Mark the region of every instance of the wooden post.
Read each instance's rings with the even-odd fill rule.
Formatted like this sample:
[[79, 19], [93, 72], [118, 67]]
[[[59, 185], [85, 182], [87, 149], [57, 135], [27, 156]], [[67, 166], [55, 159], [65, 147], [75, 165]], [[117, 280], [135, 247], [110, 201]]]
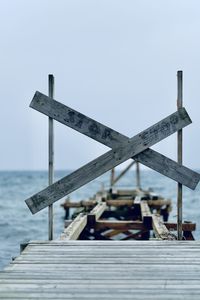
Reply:
[[136, 187], [139, 189], [141, 189], [140, 174], [140, 169], [139, 162], [136, 162]]
[[111, 189], [113, 187], [115, 179], [115, 170], [116, 169], [112, 168], [111, 171], [110, 183]]
[[[182, 184], [178, 183], [177, 188], [177, 226], [178, 240], [182, 240]], [[182, 71], [178, 71], [177, 74], [177, 91], [178, 89], [177, 98], [177, 109], [182, 108], [183, 106], [183, 95], [182, 97], [183, 89], [183, 76]], [[183, 138], [182, 129], [180, 129], [177, 133], [177, 160], [179, 164], [182, 164], [182, 146]]]
[[[49, 118], [49, 135], [48, 144], [49, 154], [48, 161], [49, 159], [48, 168], [48, 177], [49, 185], [53, 184], [54, 178], [54, 135], [53, 120], [50, 116]], [[48, 215], [48, 234], [49, 240], [53, 240], [53, 204], [51, 204], [50, 206], [49, 204]], [[54, 98], [54, 76], [51, 74], [49, 74], [48, 79], [48, 93], [49, 97]]]

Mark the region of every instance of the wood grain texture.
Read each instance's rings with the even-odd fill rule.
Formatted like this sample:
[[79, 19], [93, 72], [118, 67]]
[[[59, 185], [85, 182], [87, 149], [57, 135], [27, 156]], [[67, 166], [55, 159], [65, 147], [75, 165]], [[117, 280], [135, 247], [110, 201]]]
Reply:
[[[36, 92], [30, 105], [31, 107], [44, 114], [55, 119], [56, 120], [89, 137], [113, 149], [118, 147], [125, 142], [129, 141], [129, 138], [110, 128], [78, 112], [54, 100], [39, 92]], [[153, 150], [150, 151], [146, 150], [134, 156], [133, 159], [134, 159], [162, 174], [194, 190], [196, 186], [200, 179], [200, 175], [197, 173], [183, 166], [179, 165], [174, 161], [170, 160], [166, 157]], [[164, 162], [163, 168], [162, 166], [162, 162]]]
[[152, 229], [152, 215], [147, 201], [142, 200], [141, 202], [140, 200], [140, 205], [142, 220], [144, 224], [148, 229]]
[[138, 134], [127, 141], [117, 148], [109, 151], [67, 176], [58, 181], [25, 201], [32, 213], [36, 213], [41, 210], [84, 185], [103, 174], [109, 170], [125, 161], [131, 157], [139, 153], [162, 140], [169, 136], [181, 128], [183, 128], [191, 122], [186, 110], [183, 107], [182, 109], [170, 115], [164, 119]]
[[126, 242], [112, 241], [55, 241], [31, 241], [21, 255], [0, 273], [0, 299], [98, 299], [151, 299], [160, 300], [165, 299], [170, 300], [187, 299], [198, 300], [200, 296], [200, 242], [196, 241], [189, 242], [183, 241], [130, 241]]
[[169, 231], [168, 230], [166, 226], [164, 224], [160, 219], [161, 218], [155, 215], [152, 215], [152, 226], [155, 234], [157, 238], [159, 238], [163, 240], [176, 240], [176, 236]]
[[74, 240], [78, 239], [79, 236], [84, 229], [87, 224], [87, 216], [80, 213], [70, 224], [64, 231], [61, 235], [60, 238], [60, 240]]
[[95, 223], [101, 216], [107, 208], [107, 206], [105, 202], [101, 202], [97, 204], [91, 211], [87, 216], [89, 226], [90, 225], [94, 225]]

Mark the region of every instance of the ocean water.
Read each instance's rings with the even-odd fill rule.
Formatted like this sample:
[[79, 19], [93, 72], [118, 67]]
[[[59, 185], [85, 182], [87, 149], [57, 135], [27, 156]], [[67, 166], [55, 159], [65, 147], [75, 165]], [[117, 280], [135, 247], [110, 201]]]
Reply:
[[[45, 209], [37, 214], [32, 215], [25, 203], [24, 200], [47, 186], [48, 178], [46, 171], [1, 171], [0, 174], [0, 269], [8, 265], [12, 258], [19, 254], [20, 243], [26, 240], [48, 240], [48, 210]], [[141, 182], [144, 189], [152, 188], [154, 192], [167, 198], [173, 199], [173, 209], [170, 215], [170, 221], [176, 222], [176, 194], [177, 186], [175, 182], [153, 171], [145, 170], [141, 172]], [[195, 192], [185, 187], [183, 194], [183, 220], [196, 222], [197, 229], [194, 235], [196, 239], [200, 239], [200, 183]], [[94, 195], [96, 191], [100, 189], [102, 184], [106, 187], [109, 183], [110, 173], [107, 173], [81, 188], [70, 195], [71, 200], [82, 200]], [[63, 198], [54, 204], [54, 238], [58, 238], [64, 227], [64, 211], [60, 204], [65, 200]], [[134, 171], [130, 171], [119, 183], [118, 187], [135, 187], [135, 177]], [[55, 180], [67, 175], [70, 171], [55, 171]]]

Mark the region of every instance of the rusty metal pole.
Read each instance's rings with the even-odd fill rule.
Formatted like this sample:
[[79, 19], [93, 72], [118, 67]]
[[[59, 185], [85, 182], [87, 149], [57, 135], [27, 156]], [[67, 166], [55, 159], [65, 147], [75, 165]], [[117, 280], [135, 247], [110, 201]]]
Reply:
[[[182, 240], [182, 191], [182, 184], [178, 183], [177, 188], [177, 226], [178, 240]], [[177, 109], [183, 107], [183, 72], [178, 70], [177, 75]], [[177, 160], [179, 164], [182, 164], [183, 158], [182, 160], [183, 152], [183, 133], [182, 129], [177, 132]]]
[[[49, 152], [48, 163], [48, 179], [49, 185], [53, 184], [54, 178], [54, 127], [53, 120], [50, 116], [49, 118], [49, 128], [48, 148]], [[53, 204], [51, 204], [50, 206], [49, 204], [48, 215], [48, 234], [49, 240], [53, 240]], [[54, 76], [51, 74], [49, 74], [48, 79], [48, 93], [49, 97], [54, 98]]]

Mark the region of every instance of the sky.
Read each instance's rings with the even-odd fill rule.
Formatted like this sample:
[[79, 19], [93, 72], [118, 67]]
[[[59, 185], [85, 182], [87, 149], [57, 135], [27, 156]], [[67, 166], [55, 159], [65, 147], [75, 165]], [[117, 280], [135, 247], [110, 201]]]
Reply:
[[[28, 107], [36, 90], [48, 94], [48, 74], [55, 75], [55, 99], [124, 134], [131, 137], [162, 119], [176, 110], [177, 88], [177, 71], [182, 69], [184, 79], [183, 102], [193, 122], [184, 129], [184, 165], [193, 168], [200, 168], [200, 114], [200, 2], [193, 0], [189, 1], [179, 0], [69, 0], [0, 0], [0, 67], [0, 98], [1, 112], [0, 125], [1, 135], [0, 158], [0, 170], [45, 170], [48, 166], [48, 117]], [[55, 130], [55, 169], [75, 169], [104, 153], [109, 149], [61, 124], [54, 122]], [[176, 134], [151, 147], [173, 159], [177, 159]]]

